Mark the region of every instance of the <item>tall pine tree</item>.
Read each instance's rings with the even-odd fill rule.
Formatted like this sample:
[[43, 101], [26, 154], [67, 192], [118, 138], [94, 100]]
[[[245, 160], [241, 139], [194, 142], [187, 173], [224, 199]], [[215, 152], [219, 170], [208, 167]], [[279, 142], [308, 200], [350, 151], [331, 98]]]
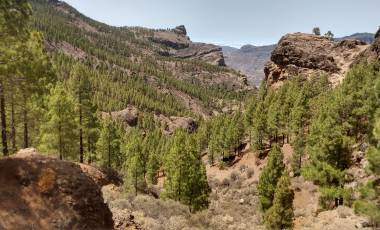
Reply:
[[258, 190], [260, 202], [261, 207], [264, 212], [272, 206], [277, 183], [281, 176], [285, 168], [283, 161], [283, 155], [279, 146], [278, 145], [274, 145], [269, 154], [268, 162], [267, 163], [260, 176], [258, 186]]

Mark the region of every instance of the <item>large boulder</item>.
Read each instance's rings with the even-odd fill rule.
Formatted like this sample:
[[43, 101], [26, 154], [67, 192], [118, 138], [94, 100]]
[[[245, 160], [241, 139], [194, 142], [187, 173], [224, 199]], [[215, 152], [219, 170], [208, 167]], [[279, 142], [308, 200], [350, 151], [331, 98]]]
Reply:
[[92, 171], [85, 173], [79, 164], [39, 155], [34, 151], [25, 151], [12, 157], [7, 157], [0, 160], [0, 229], [113, 229], [112, 213], [104, 202], [100, 187], [95, 180], [91, 177]]
[[110, 113], [104, 112], [102, 113], [102, 117], [104, 118], [108, 118], [111, 114], [111, 118], [115, 121], [117, 121], [123, 124], [124, 124], [125, 127], [133, 127], [137, 125], [138, 119], [138, 110], [136, 107], [129, 105], [126, 108], [120, 111], [115, 111]]
[[185, 130], [190, 133], [195, 131], [198, 127], [198, 124], [193, 118], [189, 117], [181, 117], [173, 116], [167, 117], [161, 114], [159, 116], [155, 115], [154, 117], [156, 121], [160, 122], [161, 125], [163, 130], [162, 131], [166, 134], [172, 134], [176, 129], [180, 128]]
[[333, 84], [337, 84], [342, 80], [345, 73], [358, 55], [361, 52], [369, 46], [366, 43], [358, 40], [349, 40], [335, 41], [332, 39], [326, 37], [302, 33], [296, 33], [283, 36], [272, 53], [271, 59], [266, 65], [264, 70], [268, 84], [277, 86], [282, 84], [283, 81], [292, 77], [302, 77], [306, 79], [310, 78], [316, 75], [327, 74], [330, 80]]

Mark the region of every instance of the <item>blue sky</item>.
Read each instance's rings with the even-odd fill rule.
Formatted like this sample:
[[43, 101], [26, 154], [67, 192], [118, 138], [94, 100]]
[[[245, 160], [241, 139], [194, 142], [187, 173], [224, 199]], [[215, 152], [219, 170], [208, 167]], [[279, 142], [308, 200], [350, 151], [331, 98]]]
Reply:
[[356, 32], [375, 32], [380, 24], [380, 0], [64, 0], [82, 13], [96, 20], [115, 26], [141, 26], [151, 28], [171, 28], [181, 24], [186, 26], [189, 36], [193, 41], [206, 42], [237, 47], [247, 44], [260, 45], [276, 43], [286, 32], [310, 32], [314, 26], [320, 26], [322, 33], [331, 30], [338, 37], [352, 34]]

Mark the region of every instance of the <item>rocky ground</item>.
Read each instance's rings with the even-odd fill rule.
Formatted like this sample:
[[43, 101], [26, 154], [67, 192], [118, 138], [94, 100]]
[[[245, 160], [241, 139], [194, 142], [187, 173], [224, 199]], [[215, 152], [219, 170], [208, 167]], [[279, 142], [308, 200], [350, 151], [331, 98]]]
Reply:
[[[241, 155], [233, 161], [231, 166], [222, 168], [206, 164], [207, 176], [212, 190], [209, 209], [193, 214], [189, 213], [188, 208], [174, 201], [157, 199], [147, 195], [130, 196], [123, 193], [123, 188], [112, 185], [104, 186], [102, 190], [105, 199], [114, 215], [115, 224], [123, 227], [117, 229], [124, 229], [123, 218], [132, 219], [144, 229], [164, 230], [169, 229], [213, 229], [217, 230], [232, 229], [250, 230], [265, 229], [261, 213], [258, 206], [258, 196], [256, 188], [261, 170], [266, 165], [266, 160], [257, 158], [255, 154], [249, 151], [248, 145]], [[292, 186], [295, 192], [294, 206], [295, 210], [295, 229], [300, 230], [323, 229], [329, 230], [338, 229], [352, 230], [357, 229], [371, 229], [367, 218], [356, 215], [350, 207], [339, 207], [333, 210], [323, 211], [318, 208], [318, 186], [299, 177], [293, 177]], [[285, 145], [281, 148], [285, 156], [285, 162], [288, 164], [293, 151], [290, 145]], [[160, 178], [159, 186], [154, 188], [159, 191], [162, 187], [164, 178]], [[203, 158], [207, 163], [207, 154]]]
[[[155, 230], [178, 229], [213, 229], [218, 230], [231, 229], [265, 229], [258, 203], [257, 185], [260, 172], [266, 163], [266, 159], [258, 159], [254, 153], [249, 151], [247, 146], [242, 155], [236, 158], [231, 166], [222, 168], [215, 166], [207, 165], [206, 169], [210, 186], [212, 190], [210, 197], [210, 205], [208, 209], [197, 213], [190, 213], [187, 207], [177, 202], [159, 199], [143, 194], [136, 196], [125, 194], [122, 185], [115, 185], [106, 174], [89, 165], [72, 163], [40, 155], [33, 149], [21, 150], [18, 154], [0, 160], [0, 183], [7, 186], [0, 186], [0, 229], [25, 229], [31, 226], [36, 229], [137, 229], [151, 229]], [[333, 210], [325, 211], [318, 209], [318, 187], [300, 177], [296, 177], [291, 180], [295, 194], [294, 206], [295, 210], [295, 229], [348, 229], [370, 229], [367, 218], [356, 215], [350, 207], [339, 207]], [[281, 149], [284, 153], [286, 163], [292, 153], [292, 146], [286, 145]], [[155, 189], [159, 192], [162, 187], [164, 178], [161, 178], [159, 185]], [[204, 156], [205, 162], [208, 156]]]

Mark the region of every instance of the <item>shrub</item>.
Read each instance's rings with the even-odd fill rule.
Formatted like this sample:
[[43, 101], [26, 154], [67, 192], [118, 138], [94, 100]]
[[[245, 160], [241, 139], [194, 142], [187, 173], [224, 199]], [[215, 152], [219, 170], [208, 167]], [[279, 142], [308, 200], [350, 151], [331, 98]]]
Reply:
[[228, 178], [224, 178], [221, 183], [221, 185], [226, 187], [230, 186], [231, 183], [229, 179]]
[[233, 171], [232, 173], [231, 171], [230, 178], [232, 181], [236, 181], [239, 180], [240, 176], [239, 175], [236, 171]]
[[248, 171], [247, 169], [246, 173], [248, 180], [250, 177], [251, 179], [254, 174], [254, 170], [252, 168], [248, 168]]
[[245, 172], [248, 167], [245, 165], [241, 165], [239, 168], [239, 169], [241, 173]]

